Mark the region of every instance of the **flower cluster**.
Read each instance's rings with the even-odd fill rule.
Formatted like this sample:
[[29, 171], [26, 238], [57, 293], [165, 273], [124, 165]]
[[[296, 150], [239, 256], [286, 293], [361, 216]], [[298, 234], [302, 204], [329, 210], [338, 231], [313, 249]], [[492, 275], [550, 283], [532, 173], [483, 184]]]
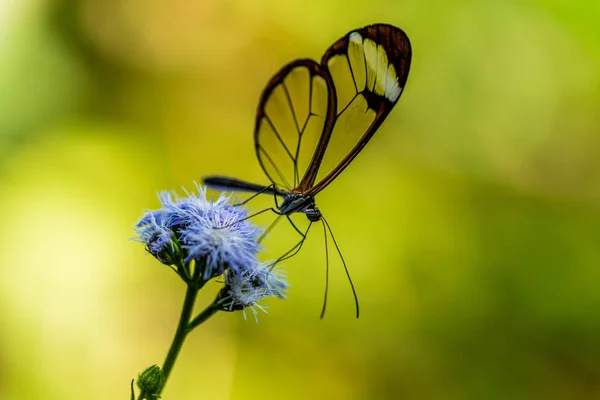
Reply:
[[199, 287], [212, 278], [225, 275], [225, 286], [219, 295], [220, 303], [226, 311], [240, 310], [257, 305], [258, 301], [268, 296], [284, 298], [287, 285], [283, 277], [261, 263], [256, 256], [261, 248], [258, 241], [263, 231], [250, 222], [246, 209], [229, 204], [230, 196], [221, 195], [217, 200], [206, 200], [206, 189], [197, 185], [198, 194], [186, 192], [186, 198], [171, 192], [161, 192], [158, 197], [163, 208], [146, 212], [136, 226], [137, 240], [145, 244], [147, 251], [164, 264], [171, 266], [188, 284], [195, 284]]
[[258, 308], [266, 313], [265, 307], [261, 306], [256, 302], [265, 297], [272, 296], [280, 298], [285, 298], [285, 292], [288, 287], [284, 277], [281, 273], [274, 271], [269, 264], [263, 264], [254, 269], [244, 271], [241, 273], [234, 273], [230, 271], [225, 275], [225, 285], [219, 294], [218, 299], [218, 303], [223, 311], [230, 311], [243, 310], [244, 319], [246, 319], [245, 307], [249, 307], [253, 313], [256, 320], [257, 314], [256, 308]]

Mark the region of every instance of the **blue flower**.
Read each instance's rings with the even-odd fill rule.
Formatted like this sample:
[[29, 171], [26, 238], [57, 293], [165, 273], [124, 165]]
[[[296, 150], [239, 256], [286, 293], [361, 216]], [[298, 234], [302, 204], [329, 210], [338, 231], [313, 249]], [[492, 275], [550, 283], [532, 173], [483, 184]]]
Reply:
[[281, 299], [285, 299], [288, 286], [284, 275], [280, 272], [276, 271], [272, 268], [272, 264], [261, 263], [254, 268], [243, 270], [240, 274], [230, 270], [226, 275], [225, 280], [225, 286], [220, 293], [218, 303], [220, 304], [223, 311], [230, 311], [243, 310], [244, 317], [246, 320], [246, 307], [251, 309], [258, 323], [256, 307], [266, 313], [266, 307], [259, 305], [258, 302], [267, 297], [276, 297]]
[[146, 244], [147, 251], [156, 257], [160, 261], [168, 265], [177, 264], [176, 239], [172, 230], [166, 224], [166, 220], [158, 214], [152, 214], [150, 213], [144, 216], [143, 220], [139, 222], [135, 229], [138, 234], [136, 240]]
[[228, 269], [240, 275], [245, 269], [252, 268], [258, 264], [257, 255], [260, 249], [258, 239], [262, 233], [261, 229], [253, 225], [249, 220], [245, 220], [248, 214], [246, 210], [229, 204], [230, 196], [221, 195], [216, 201], [206, 199], [206, 189], [197, 185], [198, 194], [186, 192], [187, 197], [180, 197], [175, 193], [165, 191], [158, 194], [162, 209], [147, 212], [136, 225], [137, 240], [146, 244], [147, 250], [165, 264], [186, 267], [194, 261], [197, 268], [201, 268], [202, 278], [205, 281], [222, 274]]

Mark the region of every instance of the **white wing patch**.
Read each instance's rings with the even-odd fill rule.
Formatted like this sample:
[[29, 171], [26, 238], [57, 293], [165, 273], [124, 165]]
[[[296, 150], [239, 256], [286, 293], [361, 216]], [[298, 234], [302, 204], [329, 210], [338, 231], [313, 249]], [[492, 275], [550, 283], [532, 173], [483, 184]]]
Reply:
[[[359, 77], [364, 79], [364, 85], [357, 79], [357, 83], [358, 87], [364, 87], [377, 94], [385, 97], [390, 101], [394, 103], [398, 100], [402, 90], [398, 83], [396, 72], [393, 67], [388, 61], [387, 55], [383, 46], [379, 45], [371, 39], [363, 39], [361, 35], [357, 32], [352, 32], [349, 36], [350, 42], [348, 52], [351, 67], [360, 72], [355, 75], [355, 79]], [[359, 64], [364, 61], [363, 67]]]

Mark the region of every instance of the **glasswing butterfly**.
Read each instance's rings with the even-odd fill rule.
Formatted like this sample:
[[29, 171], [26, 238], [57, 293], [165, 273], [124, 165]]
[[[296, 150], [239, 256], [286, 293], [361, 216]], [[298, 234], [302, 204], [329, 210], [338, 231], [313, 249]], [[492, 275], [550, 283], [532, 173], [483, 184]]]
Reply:
[[[350, 32], [329, 47], [319, 63], [310, 59], [298, 59], [286, 65], [272, 77], [263, 92], [258, 105], [254, 136], [257, 158], [271, 185], [265, 186], [221, 176], [210, 176], [203, 179], [204, 184], [214, 189], [255, 193], [245, 203], [260, 193], [274, 196], [276, 208], [268, 208], [248, 218], [270, 210], [280, 215], [267, 231], [271, 229], [284, 215], [303, 239], [275, 262], [279, 262], [292, 256], [300, 250], [313, 222], [323, 220], [326, 256], [328, 261], [327, 230], [330, 234], [341, 258], [354, 295], [357, 318], [359, 314], [358, 300], [344, 260], [328, 224], [315, 203], [315, 196], [331, 183], [352, 161], [370, 140], [399, 99], [408, 77], [411, 58], [411, 46], [407, 35], [399, 28], [385, 24], [374, 24]], [[289, 217], [294, 213], [304, 213], [310, 222], [305, 232], [300, 231]], [[321, 317], [325, 314], [328, 283], [328, 264], [327, 260], [326, 290]]]

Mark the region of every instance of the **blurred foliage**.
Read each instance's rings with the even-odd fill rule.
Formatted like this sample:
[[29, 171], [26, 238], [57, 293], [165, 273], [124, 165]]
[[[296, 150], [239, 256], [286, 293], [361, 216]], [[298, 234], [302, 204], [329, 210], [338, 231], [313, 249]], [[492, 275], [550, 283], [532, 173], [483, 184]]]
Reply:
[[[0, 0], [0, 325], [0, 398], [14, 400], [40, 398], [128, 398], [130, 380], [146, 365], [161, 363], [175, 328], [184, 292], [178, 279], [128, 238], [143, 209], [157, 207], [155, 191], [191, 185], [210, 172], [266, 182], [254, 155], [252, 131], [257, 98], [268, 79], [283, 64], [297, 57], [319, 58], [327, 46], [348, 30], [378, 21], [401, 26], [412, 40], [414, 57], [407, 88], [395, 110], [360, 157], [317, 199], [345, 255], [361, 301], [361, 319], [354, 320], [352, 298], [340, 262], [332, 257], [330, 299], [326, 319], [318, 319], [323, 292], [325, 264], [322, 233], [315, 229], [301, 253], [286, 264], [292, 286], [288, 301], [274, 303], [257, 326], [236, 314], [218, 315], [190, 337], [164, 393], [165, 399], [228, 398], [587, 399], [600, 398], [600, 135], [600, 7], [598, 1], [452, 2], [388, 1], [274, 2], [115, 0]], [[274, 257], [294, 245], [295, 234], [283, 226], [269, 239], [267, 256]], [[199, 302], [212, 300], [217, 287], [208, 287]], [[270, 202], [268, 197], [251, 204], [255, 210]]]

